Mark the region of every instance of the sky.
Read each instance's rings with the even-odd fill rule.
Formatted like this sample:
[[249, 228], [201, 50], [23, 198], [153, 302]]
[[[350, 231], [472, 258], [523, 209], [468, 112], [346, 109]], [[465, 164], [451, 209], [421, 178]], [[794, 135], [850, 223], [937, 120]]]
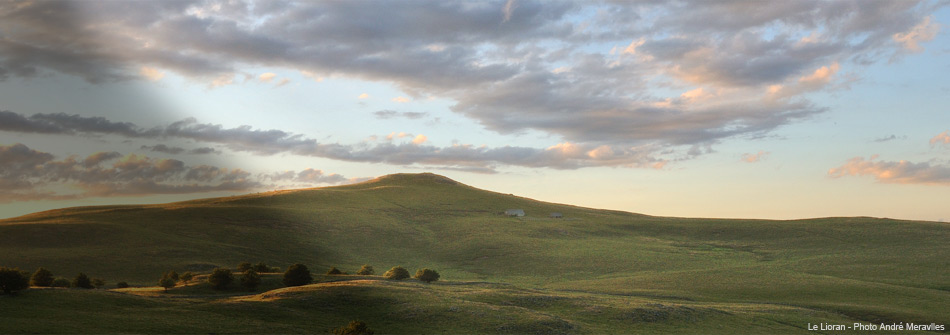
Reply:
[[0, 218], [71, 206], [157, 203], [285, 189], [342, 185], [393, 173], [437, 173], [475, 187], [552, 202], [665, 216], [733, 218], [793, 219], [836, 216], [866, 216], [939, 221], [950, 220], [950, 10], [947, 1], [502, 1], [13, 1], [0, 4]]

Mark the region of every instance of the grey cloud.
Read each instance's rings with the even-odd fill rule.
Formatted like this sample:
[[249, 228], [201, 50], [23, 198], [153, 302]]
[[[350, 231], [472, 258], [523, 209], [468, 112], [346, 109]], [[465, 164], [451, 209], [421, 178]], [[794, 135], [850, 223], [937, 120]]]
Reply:
[[[188, 119], [165, 126], [146, 129], [130, 123], [119, 123], [100, 118], [87, 118], [73, 115], [55, 119], [65, 119], [78, 129], [72, 129], [56, 122], [47, 124], [65, 134], [116, 135], [138, 138], [175, 138], [220, 144], [232, 150], [264, 155], [286, 153], [348, 161], [407, 165], [418, 164], [442, 165], [448, 168], [485, 169], [500, 165], [509, 165], [529, 167], [546, 167], [558, 169], [574, 169], [596, 166], [649, 166], [665, 161], [655, 155], [657, 147], [653, 145], [629, 146], [619, 142], [612, 144], [582, 143], [569, 143], [545, 149], [509, 146], [494, 148], [455, 145], [448, 147], [439, 147], [409, 143], [396, 144], [388, 143], [348, 145], [340, 144], [325, 144], [299, 134], [276, 130], [259, 130], [246, 125], [227, 129], [220, 125], [200, 123], [194, 119]], [[721, 129], [714, 133], [691, 133], [689, 129], [675, 129], [674, 121], [669, 121], [669, 131], [682, 132], [685, 137], [694, 136], [693, 142], [727, 136], [733, 132], [747, 132], [755, 129], [766, 130], [784, 122], [780, 117], [800, 117], [795, 115], [751, 118], [739, 130]], [[552, 127], [557, 126], [567, 127], [566, 120], [552, 120]], [[608, 127], [619, 125], [608, 122], [600, 130], [609, 131]], [[645, 131], [660, 131], [644, 125], [638, 125]], [[689, 122], [701, 122], [705, 119], [692, 117]], [[90, 123], [108, 125], [101, 127], [88, 127]], [[167, 150], [172, 149], [158, 145], [150, 148], [158, 147]], [[599, 155], [590, 154], [598, 149]], [[555, 122], [566, 122], [559, 126]], [[118, 124], [122, 127], [108, 126]]]
[[401, 117], [409, 119], [419, 119], [428, 116], [428, 113], [422, 112], [399, 112], [392, 110], [382, 110], [372, 113], [379, 119], [390, 119], [394, 118]]
[[141, 129], [131, 123], [112, 122], [102, 117], [87, 117], [76, 115], [68, 115], [63, 113], [51, 114], [35, 114], [28, 117], [9, 111], [0, 111], [0, 131], [6, 131], [26, 133], [60, 134], [94, 133], [119, 135], [131, 137], [151, 137], [158, 134], [154, 131]]
[[206, 154], [212, 154], [221, 153], [219, 152], [213, 148], [209, 147], [198, 147], [200, 148], [195, 148], [188, 151], [189, 154], [203, 155]]
[[907, 137], [906, 135], [902, 136], [898, 136], [893, 134], [891, 135], [877, 138], [872, 141], [875, 142], [879, 143], [886, 142], [887, 142], [900, 139], [906, 139]]
[[399, 113], [393, 110], [382, 110], [374, 112], [374, 115], [379, 119], [390, 119], [395, 117], [399, 115]]
[[141, 148], [155, 152], [159, 152], [163, 153], [172, 154], [174, 155], [183, 153], [186, 149], [179, 147], [169, 147], [163, 144], [158, 144], [160, 145], [148, 146], [143, 145]]
[[[184, 162], [173, 159], [158, 159], [134, 155], [123, 156], [116, 152], [100, 152], [84, 158], [68, 157], [57, 161], [51, 154], [34, 150], [20, 143], [8, 146], [0, 146], [0, 186], [5, 190], [0, 196], [0, 202], [73, 199], [80, 198], [137, 195], [201, 193], [219, 191], [243, 191], [275, 186], [264, 181], [280, 179], [256, 176], [239, 169], [227, 169], [208, 165], [188, 166]], [[293, 181], [309, 184], [336, 184], [351, 181], [342, 176], [308, 168], [295, 175]], [[63, 191], [62, 185], [79, 192]]]
[[213, 148], [209, 147], [201, 147], [192, 149], [188, 149], [180, 147], [170, 147], [166, 145], [161, 144], [151, 146], [145, 145], [141, 146], [141, 149], [148, 150], [154, 152], [159, 152], [169, 154], [176, 155], [184, 153], [200, 155], [209, 154], [220, 153]]

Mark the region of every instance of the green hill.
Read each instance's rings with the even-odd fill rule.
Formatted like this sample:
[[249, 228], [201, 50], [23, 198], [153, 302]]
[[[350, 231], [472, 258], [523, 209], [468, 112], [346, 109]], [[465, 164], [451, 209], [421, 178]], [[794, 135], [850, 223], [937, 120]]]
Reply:
[[[334, 266], [353, 273], [363, 264], [373, 264], [378, 273], [398, 264], [412, 271], [423, 266], [439, 270], [446, 284], [419, 287], [365, 282], [358, 284], [379, 291], [427, 289], [440, 298], [485, 307], [483, 313], [516, 313], [510, 308], [491, 309], [496, 304], [519, 307], [527, 319], [554, 315], [574, 325], [557, 333], [614, 332], [607, 324], [636, 315], [638, 308], [656, 315], [668, 315], [658, 323], [633, 322], [629, 329], [669, 330], [684, 322], [699, 327], [712, 317], [728, 332], [756, 325], [784, 332], [804, 331], [808, 323], [836, 321], [950, 323], [950, 224], [868, 218], [831, 218], [785, 221], [667, 218], [554, 204], [477, 189], [434, 174], [398, 174], [348, 186], [274, 192], [156, 205], [64, 208], [0, 221], [0, 265], [32, 270], [42, 265], [59, 276], [70, 277], [81, 271], [110, 282], [154, 285], [165, 270], [206, 272], [215, 267], [232, 267], [245, 260], [284, 267], [300, 261], [319, 274]], [[509, 300], [532, 299], [533, 294], [572, 303], [525, 307]], [[403, 319], [368, 315], [369, 319], [394, 325]], [[509, 217], [502, 214], [508, 208], [524, 209], [526, 217]], [[464, 288], [485, 293], [477, 299], [459, 292]], [[512, 323], [511, 332], [532, 332], [540, 328], [523, 328]], [[451, 286], [451, 282], [484, 283], [484, 289], [469, 285]], [[179, 303], [158, 299], [161, 309]], [[704, 317], [678, 317], [692, 314], [702, 310]], [[563, 213], [563, 219], [549, 218], [552, 212]], [[511, 292], [496, 288], [503, 284], [511, 285]], [[28, 293], [43, 296], [56, 295], [45, 291]], [[598, 308], [606, 314], [584, 314]]]

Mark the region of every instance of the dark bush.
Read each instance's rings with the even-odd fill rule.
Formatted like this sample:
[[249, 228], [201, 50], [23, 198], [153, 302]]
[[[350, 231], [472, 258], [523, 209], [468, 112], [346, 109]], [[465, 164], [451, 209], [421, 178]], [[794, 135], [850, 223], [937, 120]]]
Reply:
[[261, 273], [267, 273], [271, 271], [271, 268], [266, 265], [265, 263], [261, 262], [257, 263], [259, 264], [254, 265], [251, 269], [260, 274]]
[[243, 273], [251, 269], [251, 263], [247, 262], [241, 262], [237, 267], [237, 272]]
[[11, 294], [17, 291], [29, 288], [29, 273], [21, 271], [17, 268], [12, 268], [0, 267], [0, 289], [5, 294]]
[[370, 265], [363, 265], [359, 271], [356, 273], [359, 275], [373, 275], [374, 273], [374, 268]]
[[189, 281], [194, 278], [194, 273], [190, 272], [185, 272], [179, 276], [179, 280], [186, 283]]
[[52, 273], [48, 270], [42, 267], [39, 267], [30, 278], [30, 285], [40, 287], [49, 287], [52, 285], [54, 278]]
[[426, 268], [418, 269], [414, 277], [415, 278], [421, 281], [428, 283], [439, 280], [440, 276], [437, 271]]
[[85, 273], [80, 273], [71, 281], [71, 287], [80, 288], [90, 289], [94, 288], [89, 277]]
[[208, 278], [208, 281], [212, 288], [218, 290], [223, 290], [234, 281], [234, 277], [231, 270], [222, 268], [215, 268]]
[[344, 273], [335, 267], [333, 267], [325, 274], [330, 275], [340, 275]]
[[384, 273], [384, 277], [388, 279], [399, 280], [410, 278], [409, 271], [404, 268], [400, 266], [396, 266]]
[[241, 285], [251, 291], [254, 291], [261, 283], [261, 277], [255, 270], [249, 270], [244, 272], [240, 279]]
[[351, 321], [350, 324], [344, 327], [335, 328], [331, 332], [336, 335], [373, 335], [374, 331], [368, 328], [365, 322], [359, 321]]
[[170, 271], [163, 274], [159, 281], [159, 286], [163, 287], [166, 293], [170, 287], [171, 288], [175, 287], [177, 282], [177, 275], [174, 271]]
[[290, 266], [284, 274], [283, 283], [287, 286], [298, 286], [310, 284], [313, 280], [309, 270], [305, 265], [297, 263]]
[[98, 289], [105, 285], [105, 281], [103, 279], [99, 278], [93, 278], [91, 282], [92, 282], [92, 285], [96, 287]]
[[65, 278], [57, 278], [52, 282], [51, 287], [57, 287], [66, 288], [70, 287], [70, 280], [69, 280]]
[[119, 282], [116, 285], [117, 288], [128, 288], [129, 286], [129, 284], [127, 282], [123, 281]]

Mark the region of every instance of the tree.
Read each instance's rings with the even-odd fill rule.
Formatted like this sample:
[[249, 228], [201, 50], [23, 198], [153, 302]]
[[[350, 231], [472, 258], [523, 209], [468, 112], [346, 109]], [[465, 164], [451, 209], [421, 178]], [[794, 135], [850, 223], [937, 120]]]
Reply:
[[117, 288], [128, 288], [129, 286], [129, 284], [127, 282], [123, 281], [119, 282], [116, 285]]
[[92, 285], [96, 287], [98, 289], [105, 285], [105, 281], [103, 279], [99, 278], [93, 278], [92, 281]]
[[256, 271], [252, 270], [248, 270], [243, 273], [240, 279], [241, 285], [251, 291], [254, 291], [261, 283], [261, 277]]
[[90, 279], [87, 275], [83, 273], [79, 273], [71, 282], [71, 287], [90, 289], [94, 288]]
[[12, 294], [17, 291], [29, 288], [29, 273], [21, 271], [17, 268], [0, 267], [0, 289], [5, 294]]
[[219, 290], [223, 290], [234, 281], [234, 277], [230, 269], [217, 268], [208, 276], [208, 281], [214, 289]]
[[30, 278], [30, 285], [40, 287], [50, 287], [54, 280], [53, 273], [43, 267], [39, 267]]
[[71, 282], [68, 279], [60, 277], [61, 278], [57, 278], [52, 282], [51, 287], [57, 287], [66, 288], [70, 287]]
[[176, 271], [172, 270], [173, 271], [166, 272], [163, 276], [163, 277], [166, 276], [176, 282], [180, 280], [180, 276]]
[[327, 273], [327, 275], [339, 275], [343, 274], [342, 271], [341, 271], [335, 267], [332, 267]]
[[162, 275], [162, 279], [158, 279], [158, 286], [165, 288], [165, 292], [168, 292], [168, 289], [175, 287], [175, 283], [179, 281], [174, 278], [178, 276], [176, 272], [173, 278], [172, 274], [176, 271], [169, 271]]
[[404, 268], [400, 266], [396, 266], [384, 273], [384, 277], [388, 279], [399, 280], [410, 278], [409, 271]]
[[298, 286], [310, 284], [313, 280], [309, 270], [305, 265], [297, 263], [290, 266], [284, 274], [283, 283], [287, 286]]
[[339, 335], [373, 335], [374, 331], [368, 328], [365, 322], [359, 321], [352, 321], [348, 325], [344, 327], [340, 327], [332, 330], [332, 334]]
[[440, 276], [437, 271], [426, 268], [418, 269], [414, 277], [415, 278], [421, 281], [428, 283], [439, 280]]
[[237, 271], [242, 273], [247, 271], [251, 269], [251, 264], [248, 262], [242, 262], [238, 265], [237, 270]]
[[194, 273], [190, 272], [185, 272], [179, 276], [179, 280], [186, 283], [192, 279], [194, 278]]
[[260, 274], [261, 273], [265, 273], [270, 272], [271, 269], [265, 263], [261, 262], [257, 263], [259, 264], [254, 265], [251, 269]]
[[368, 265], [363, 265], [359, 271], [356, 273], [359, 275], [373, 275], [374, 273], [374, 268], [370, 265], [366, 264]]

